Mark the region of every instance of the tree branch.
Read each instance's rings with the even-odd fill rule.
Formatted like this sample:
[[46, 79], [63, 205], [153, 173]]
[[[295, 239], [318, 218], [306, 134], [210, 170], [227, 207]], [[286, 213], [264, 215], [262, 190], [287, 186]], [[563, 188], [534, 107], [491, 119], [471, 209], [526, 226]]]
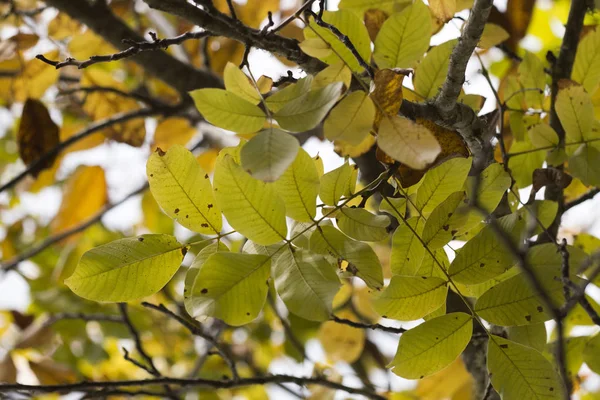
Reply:
[[72, 392], [95, 393], [102, 389], [107, 389], [111, 390], [129, 387], [142, 387], [160, 385], [177, 385], [183, 389], [198, 388], [227, 389], [256, 385], [284, 383], [292, 383], [300, 386], [315, 385], [343, 391], [350, 394], [361, 395], [369, 399], [386, 400], [386, 397], [363, 388], [354, 388], [328, 380], [323, 377], [300, 377], [283, 375], [272, 375], [234, 380], [185, 379], [167, 377], [143, 380], [131, 380], [92, 382], [87, 381], [70, 384], [44, 385], [6, 384], [0, 384], [0, 393], [16, 392], [28, 394], [41, 393], [65, 393]]
[[320, 71], [325, 66], [322, 62], [305, 54], [300, 48], [297, 40], [283, 37], [276, 34], [272, 31], [265, 32], [251, 28], [211, 7], [206, 7], [206, 10], [197, 7], [184, 0], [144, 0], [150, 7], [159, 10], [178, 16], [216, 35], [231, 38], [245, 45], [257, 48], [285, 57], [291, 61], [295, 62], [309, 73]]
[[348, 319], [340, 318], [336, 316], [332, 316], [331, 320], [337, 323], [347, 325], [355, 328], [364, 329], [379, 330], [387, 332], [396, 334], [400, 334], [406, 332], [406, 329], [402, 328], [397, 328], [384, 326], [379, 324], [366, 324], [358, 322], [353, 321]]
[[[125, 50], [131, 46], [123, 42], [123, 39], [134, 42], [144, 42], [144, 39], [120, 19], [113, 14], [104, 1], [89, 2], [85, 1], [59, 0], [46, 0], [46, 3], [84, 24], [119, 50]], [[209, 87], [222, 87], [221, 79], [209, 71], [199, 70], [177, 59], [163, 51], [148, 53], [140, 53], [130, 59], [152, 74], [169, 85], [182, 92]]]
[[468, 19], [463, 28], [463, 31], [456, 46], [453, 50], [451, 55], [447, 77], [439, 93], [434, 102], [441, 116], [446, 119], [457, 113], [457, 100], [465, 80], [465, 75], [467, 64], [479, 41], [493, 5], [493, 0], [475, 0], [474, 4]]

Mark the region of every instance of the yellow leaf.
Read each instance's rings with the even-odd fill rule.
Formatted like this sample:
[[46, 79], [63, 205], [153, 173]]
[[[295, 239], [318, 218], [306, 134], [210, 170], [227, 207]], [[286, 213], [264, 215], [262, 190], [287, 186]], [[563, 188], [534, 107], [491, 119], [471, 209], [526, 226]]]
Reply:
[[429, 0], [429, 6], [433, 15], [442, 22], [447, 22], [453, 17], [457, 10], [456, 0]]
[[326, 138], [330, 140], [337, 140], [346, 142], [352, 145], [358, 145], [368, 136], [373, 124], [376, 112], [376, 108], [368, 94], [362, 91], [355, 91], [347, 96], [334, 107], [325, 121], [324, 126], [324, 133]]
[[485, 49], [491, 48], [503, 42], [509, 38], [509, 33], [503, 28], [497, 24], [489, 23], [485, 24], [483, 33], [479, 42], [478, 47]]
[[[100, 166], [83, 166], [78, 168], [75, 172], [68, 180], [65, 187], [62, 202], [57, 215], [51, 224], [51, 232], [56, 233], [61, 232], [78, 225], [92, 217], [103, 208], [107, 200], [107, 188], [104, 171]], [[67, 240], [70, 242], [75, 242], [78, 235], [73, 235]]]
[[[116, 114], [135, 110], [140, 108], [135, 100], [117, 95], [116, 93], [98, 91], [88, 94], [83, 108], [90, 116], [95, 121], [108, 118]], [[146, 133], [144, 120], [140, 118], [123, 123], [112, 125], [102, 131], [106, 137], [136, 147], [140, 147], [144, 142]], [[117, 89], [127, 91], [126, 86], [115, 80], [108, 71], [97, 69], [86, 69], [81, 82], [81, 86], [108, 86]]]
[[572, 79], [582, 85], [589, 94], [594, 93], [598, 87], [600, 80], [600, 29], [596, 29], [587, 34], [579, 43], [573, 67]]
[[170, 118], [162, 120], [155, 129], [154, 140], [151, 149], [154, 152], [158, 146], [164, 151], [167, 151], [171, 146], [177, 144], [182, 145], [186, 145], [189, 141], [196, 133], [195, 127], [191, 126], [188, 120], [184, 118], [175, 118]]
[[[20, 75], [14, 81], [13, 87], [15, 100], [19, 102], [23, 102], [28, 98], [33, 98], [37, 99], [41, 98], [48, 88], [56, 82], [60, 72], [53, 66], [45, 63], [37, 59], [33, 59], [26, 62]], [[57, 59], [58, 55], [58, 51], [53, 51], [43, 55], [49, 59]]]
[[378, 146], [388, 155], [398, 161], [414, 169], [423, 169], [434, 161], [441, 151], [440, 145], [431, 131], [424, 126], [398, 116], [390, 116], [382, 120], [377, 139]]
[[[59, 129], [50, 116], [48, 111], [45, 106], [41, 101], [33, 99], [27, 99], [24, 106], [17, 134], [17, 141], [21, 158], [26, 165], [30, 165], [46, 153], [54, 148], [59, 142]], [[54, 157], [42, 165], [40, 165], [31, 173], [36, 178], [41, 170], [51, 167], [54, 161]]]
[[224, 82], [226, 90], [236, 94], [245, 100], [253, 104], [257, 104], [261, 102], [261, 97], [259, 93], [252, 83], [249, 77], [234, 64], [228, 61], [224, 71]]
[[343, 157], [357, 157], [367, 152], [373, 145], [376, 141], [375, 137], [371, 135], [367, 135], [362, 142], [357, 145], [351, 145], [345, 142], [334, 142], [334, 149], [336, 153]]
[[301, 42], [299, 45], [302, 51], [308, 55], [312, 57], [319, 58], [325, 58], [330, 56], [333, 52], [331, 46], [320, 38], [308, 38]]
[[430, 376], [418, 381], [415, 393], [421, 400], [436, 400], [452, 396], [463, 386], [467, 383], [472, 384], [473, 378], [466, 369], [461, 359], [459, 358], [446, 368]]
[[208, 173], [213, 173], [216, 163], [217, 157], [219, 153], [219, 149], [208, 149], [196, 157], [202, 168], [202, 169]]
[[[351, 363], [357, 360], [361, 355], [364, 345], [366, 335], [364, 330], [337, 323], [333, 321], [327, 321], [321, 325], [319, 332], [319, 339], [328, 358], [331, 362], [343, 361]], [[344, 310], [336, 315], [340, 318], [356, 320], [356, 316], [350, 311]]]
[[74, 35], [68, 46], [69, 51], [72, 57], [82, 61], [94, 55], [108, 55], [117, 52], [117, 50], [100, 36], [95, 33], [92, 30], [88, 29], [82, 34]]
[[352, 76], [352, 71], [342, 62], [338, 62], [340, 63], [333, 64], [327, 67], [318, 73], [314, 78], [311, 85], [311, 90], [319, 89], [327, 86], [332, 83], [337, 82], [343, 82], [346, 90], [350, 87]]
[[72, 19], [65, 13], [59, 13], [48, 23], [48, 35], [52, 38], [56, 40], [62, 40], [67, 38], [74, 37], [78, 34], [80, 29], [80, 25], [78, 21]]
[[[68, 115], [63, 114], [63, 124], [60, 129], [60, 141], [62, 142], [85, 129], [89, 123], [74, 118]], [[89, 149], [97, 146], [103, 143], [106, 138], [102, 133], [98, 132], [83, 138], [67, 148], [64, 153], [67, 153]]]
[[373, 91], [370, 95], [376, 107], [377, 111], [373, 127], [377, 132], [381, 120], [384, 114], [391, 115], [396, 115], [400, 108], [403, 98], [402, 83], [405, 75], [397, 71], [390, 69], [382, 69], [375, 72], [374, 83], [375, 87]]

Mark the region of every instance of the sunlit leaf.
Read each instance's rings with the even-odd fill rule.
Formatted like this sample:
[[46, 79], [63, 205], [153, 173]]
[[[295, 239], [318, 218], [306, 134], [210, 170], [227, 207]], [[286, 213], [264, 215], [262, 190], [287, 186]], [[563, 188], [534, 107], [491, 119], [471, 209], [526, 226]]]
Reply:
[[600, 165], [598, 161], [600, 158], [600, 151], [595, 147], [585, 144], [579, 147], [572, 155], [569, 159], [569, 172], [575, 177], [580, 179], [585, 185], [600, 186]]
[[300, 79], [295, 83], [289, 85], [271, 95], [266, 99], [266, 103], [269, 109], [274, 112], [278, 112], [280, 110], [287, 104], [305, 97], [311, 89], [313, 78], [312, 74], [307, 76], [307, 77]]
[[379, 241], [385, 239], [388, 235], [387, 227], [391, 224], [389, 217], [382, 215], [375, 215], [371, 213], [363, 208], [355, 208], [343, 207], [337, 216], [336, 221], [339, 228], [342, 232], [354, 239], [362, 241]]
[[507, 40], [510, 36], [508, 32], [503, 28], [496, 24], [488, 23], [485, 24], [483, 33], [478, 44], [478, 47], [485, 49], [491, 48]]
[[600, 69], [599, 65], [600, 59], [600, 29], [596, 29], [587, 34], [579, 43], [577, 47], [577, 51], [573, 67], [572, 79], [581, 84], [586, 91], [591, 94], [595, 92], [600, 82]]
[[519, 65], [518, 71], [519, 79], [524, 89], [525, 102], [529, 108], [542, 109], [543, 100], [544, 98], [543, 91], [545, 87], [546, 75], [544, 71], [544, 66], [540, 60], [536, 56], [529, 52], [526, 52], [521, 63]]
[[287, 231], [285, 216], [285, 205], [273, 186], [253, 178], [236, 163], [231, 155], [225, 154], [219, 157], [215, 171], [214, 181], [215, 195], [217, 203], [230, 224], [239, 232], [251, 240], [259, 244], [266, 245], [273, 244], [286, 237]]
[[323, 129], [326, 138], [330, 140], [340, 140], [348, 143], [352, 145], [356, 145], [363, 141], [370, 131], [373, 125], [376, 109], [371, 99], [368, 94], [362, 91], [357, 91], [348, 95], [338, 104], [333, 109], [325, 121]]
[[167, 151], [174, 144], [185, 145], [189, 142], [196, 133], [196, 129], [191, 125], [187, 119], [181, 118], [168, 118], [161, 121], [157, 126], [154, 135], [154, 139], [152, 147], [152, 151], [155, 151], [158, 146], [164, 151]]
[[[362, 353], [366, 337], [366, 332], [362, 329], [356, 328], [343, 324], [332, 321], [327, 321], [321, 325], [318, 336], [328, 359], [333, 362], [340, 361], [351, 363], [358, 359]], [[356, 317], [349, 311], [344, 311], [337, 314], [338, 317], [347, 319], [356, 320]]]
[[538, 398], [551, 399], [563, 399], [563, 391], [560, 380], [551, 363], [540, 353], [536, 350], [497, 336], [491, 335], [488, 345], [488, 367], [494, 389], [505, 399], [521, 398], [534, 399]]
[[472, 317], [464, 313], [451, 313], [430, 320], [406, 332], [401, 336], [397, 352], [390, 366], [395, 374], [407, 379], [421, 379], [443, 369], [453, 362], [462, 352], [469, 342], [472, 332]]
[[422, 239], [430, 249], [437, 249], [442, 247], [452, 240], [457, 231], [467, 220], [468, 216], [465, 210], [456, 210], [463, 201], [465, 197], [464, 192], [455, 192], [449, 196], [446, 200], [436, 207], [427, 220], [423, 229]]
[[228, 62], [225, 68], [223, 76], [225, 87], [227, 91], [234, 93], [243, 99], [253, 104], [258, 104], [261, 100], [261, 96], [257, 89], [243, 71], [240, 70], [235, 64]]
[[217, 252], [209, 255], [202, 265], [196, 277], [192, 291], [195, 296], [193, 300], [195, 316], [211, 316], [221, 319], [229, 325], [238, 326], [246, 324], [257, 317], [265, 303], [268, 291], [268, 280], [270, 275], [271, 257], [263, 255], [223, 252]]
[[317, 74], [312, 81], [311, 89], [314, 90], [322, 88], [327, 86], [332, 83], [337, 82], [342, 82], [347, 90], [350, 86], [352, 77], [352, 72], [343, 62], [339, 62], [328, 66]]
[[263, 125], [266, 120], [264, 112], [257, 106], [249, 102], [236, 94], [220, 89], [209, 88], [207, 89], [199, 89], [190, 93], [195, 102], [196, 106], [208, 122], [218, 127], [240, 133], [252, 133], [258, 131]]
[[342, 196], [348, 196], [351, 194], [352, 178], [352, 171], [354, 167], [349, 165], [348, 163], [344, 163], [343, 165], [323, 175], [320, 186], [319, 196], [324, 203], [328, 205], [335, 206]]
[[185, 249], [172, 235], [151, 234], [117, 240], [95, 248], [85, 253], [81, 259], [74, 272], [64, 283], [78, 296], [91, 300], [105, 302], [124, 302], [143, 298], [158, 292], [172, 277], [178, 269], [185, 253]]
[[[342, 9], [337, 11], [325, 11], [322, 17], [323, 21], [334, 26], [343, 34], [348, 37], [349, 41], [353, 44], [361, 57], [368, 62], [371, 53], [370, 42], [367, 30], [362, 21], [357, 15], [352, 12]], [[304, 36], [308, 39], [320, 38], [330, 45], [333, 53], [319, 58], [327, 64], [334, 64], [341, 60], [352, 70], [356, 72], [362, 72], [362, 68], [356, 58], [344, 43], [339, 40], [330, 30], [319, 26], [312, 19], [309, 25], [304, 30]]]
[[396, 275], [405, 275], [412, 276], [416, 274], [426, 251], [422, 241], [419, 239], [422, 234], [423, 225], [421, 221], [418, 217], [414, 217], [407, 220], [397, 228], [392, 238], [391, 269], [392, 273]]
[[149, 157], [146, 167], [146, 171], [152, 194], [165, 213], [183, 226], [195, 232], [209, 234], [219, 234], [222, 227], [222, 219], [220, 211], [217, 205], [210, 181], [208, 176], [198, 163], [192, 153], [181, 145], [174, 145], [166, 153], [159, 149]]
[[405, 8], [402, 12], [392, 15], [383, 25], [375, 41], [374, 59], [380, 68], [411, 68], [427, 49], [432, 31], [431, 19], [428, 7], [424, 5], [421, 0], [417, 0], [414, 4]]
[[391, 318], [403, 321], [412, 321], [423, 317], [439, 308], [446, 298], [447, 290], [447, 285], [446, 281], [439, 278], [416, 277], [410, 276], [393, 276], [389, 285], [375, 300], [374, 304], [377, 311], [385, 318]]
[[535, 349], [541, 352], [543, 352], [546, 346], [547, 334], [545, 324], [540, 322], [541, 323], [519, 326], [512, 326], [507, 328], [508, 339], [515, 342]]
[[[556, 99], [556, 112], [565, 131], [566, 139], [568, 143], [582, 141], [592, 129], [592, 125], [594, 121], [594, 112], [592, 103], [590, 97], [581, 86], [570, 86], [570, 87], [560, 90]], [[568, 154], [573, 153], [573, 149], [570, 145], [567, 149]]]
[[454, 47], [457, 43], [457, 40], [451, 40], [431, 49], [419, 65], [415, 74], [414, 81], [415, 92], [425, 99], [433, 98], [438, 92], [446, 78], [447, 74], [450, 55]]
[[475, 178], [468, 178], [467, 185], [467, 193], [469, 198], [476, 196], [479, 205], [490, 213], [494, 211], [511, 185], [511, 178], [508, 172], [504, 170], [503, 165], [495, 163], [487, 167], [480, 175], [476, 194], [474, 193], [475, 187]]

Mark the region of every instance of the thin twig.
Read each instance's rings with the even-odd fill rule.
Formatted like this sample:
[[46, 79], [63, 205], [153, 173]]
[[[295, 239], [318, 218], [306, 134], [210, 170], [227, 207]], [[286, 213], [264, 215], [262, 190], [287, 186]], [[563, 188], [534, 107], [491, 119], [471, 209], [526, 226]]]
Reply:
[[118, 305], [122, 318], [130, 333], [133, 338], [135, 345], [136, 350], [140, 355], [147, 363], [147, 368], [144, 368], [151, 374], [156, 377], [160, 377], [161, 375], [154, 363], [151, 357], [148, 355], [143, 346], [140, 335], [138, 331], [133, 324], [129, 316], [127, 303], [119, 303]]
[[199, 32], [188, 32], [173, 38], [156, 39], [152, 41], [140, 42], [136, 42], [127, 40], [122, 41], [131, 46], [123, 51], [108, 55], [93, 55], [87, 60], [82, 61], [72, 58], [68, 58], [63, 61], [58, 61], [50, 60], [41, 54], [36, 55], [36, 58], [58, 69], [68, 66], [76, 66], [79, 70], [98, 63], [116, 61], [131, 57], [141, 52], [150, 51], [154, 51], [166, 49], [170, 46], [179, 44], [187, 40], [204, 38], [210, 36], [214, 36], [209, 31], [201, 31]]
[[379, 330], [396, 334], [401, 334], [407, 331], [403, 328], [397, 328], [384, 326], [379, 324], [368, 324], [357, 322], [347, 319], [338, 317], [334, 315], [331, 320], [337, 323], [347, 325], [356, 328], [364, 329]]

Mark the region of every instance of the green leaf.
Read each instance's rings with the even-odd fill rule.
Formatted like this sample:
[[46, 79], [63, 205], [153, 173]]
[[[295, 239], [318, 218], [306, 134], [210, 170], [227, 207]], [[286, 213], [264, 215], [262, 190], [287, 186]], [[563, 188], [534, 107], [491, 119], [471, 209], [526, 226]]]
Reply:
[[277, 194], [273, 186], [253, 178], [235, 163], [232, 156], [226, 154], [218, 158], [215, 170], [214, 183], [216, 200], [231, 226], [249, 239], [261, 245], [267, 245], [276, 243], [286, 238], [287, 230], [285, 215], [285, 205], [283, 201]]
[[375, 299], [374, 304], [376, 311], [385, 318], [391, 318], [403, 321], [410, 321], [419, 319], [439, 308], [446, 299], [447, 289], [447, 285], [445, 280], [438, 278], [434, 278], [406, 276], [393, 276], [388, 287]]
[[575, 177], [581, 180], [585, 185], [600, 186], [600, 163], [597, 161], [600, 160], [600, 151], [594, 147], [584, 144], [577, 149], [569, 159], [568, 166], [569, 172]]
[[596, 29], [589, 33], [579, 42], [575, 59], [573, 66], [572, 79], [577, 82], [583, 85], [583, 88], [589, 93], [595, 93], [600, 81], [600, 29]]
[[414, 169], [423, 169], [433, 162], [440, 153], [441, 149], [440, 145], [431, 131], [426, 127], [405, 118], [394, 115], [384, 117], [380, 123], [377, 139], [377, 143], [380, 149], [392, 158]]
[[392, 244], [391, 263], [390, 267], [393, 274], [400, 275], [414, 276], [419, 268], [426, 252], [422, 242], [419, 240], [423, 227], [421, 220], [417, 217], [413, 217], [401, 223], [396, 230], [392, 238]]
[[472, 158], [453, 158], [436, 167], [429, 170], [425, 175], [417, 192], [416, 206], [424, 217], [428, 217], [437, 206], [445, 200], [453, 193], [462, 190], [464, 184], [471, 166]]
[[275, 189], [284, 202], [286, 207], [286, 215], [295, 220], [301, 222], [312, 222], [316, 215], [316, 199], [319, 191], [320, 183], [317, 169], [313, 160], [304, 149], [300, 148], [296, 157], [293, 163], [275, 183]]
[[[355, 13], [345, 10], [337, 11], [325, 11], [322, 17], [323, 21], [334, 26], [343, 34], [348, 37], [349, 41], [353, 44], [361, 57], [368, 62], [371, 54], [370, 39], [366, 28], [361, 19]], [[363, 70], [356, 58], [344, 43], [343, 43], [328, 29], [319, 26], [311, 19], [309, 26], [304, 29], [304, 34], [305, 38], [310, 39], [319, 38], [330, 44], [333, 53], [320, 59], [327, 64], [334, 64], [342, 60], [353, 72], [362, 72]]]
[[271, 257], [263, 255], [223, 252], [217, 252], [209, 256], [202, 266], [196, 278], [193, 292], [201, 294], [194, 299], [196, 318], [202, 316], [211, 316], [222, 320], [231, 326], [240, 326], [248, 323], [255, 319], [263, 308], [268, 292], [268, 280], [270, 275]]
[[509, 154], [516, 154], [510, 157], [508, 164], [514, 178], [519, 188], [524, 188], [532, 184], [532, 176], [534, 169], [541, 168], [545, 158], [545, 151], [535, 151], [537, 148], [526, 137], [526, 140], [512, 144]]
[[369, 95], [363, 91], [356, 91], [351, 93], [335, 106], [325, 121], [323, 126], [325, 138], [332, 141], [337, 140], [346, 142], [352, 145], [358, 145], [366, 138], [372, 128], [375, 117], [376, 109]]
[[337, 101], [343, 86], [342, 82], [335, 82], [323, 88], [308, 92], [307, 94], [289, 102], [276, 112], [273, 116], [282, 128], [291, 132], [303, 132], [314, 128], [320, 123]]
[[[493, 212], [496, 208], [504, 195], [511, 185], [511, 178], [508, 172], [504, 170], [503, 166], [497, 163], [493, 163], [484, 170], [480, 175], [480, 180], [478, 188], [477, 197], [479, 205], [485, 209], [489, 213]], [[469, 177], [467, 184], [467, 195], [469, 198], [473, 198], [476, 178]]]
[[218, 242], [212, 243], [203, 248], [196, 256], [186, 273], [184, 284], [184, 305], [188, 313], [195, 318], [201, 315], [196, 310], [198, 307], [202, 308], [202, 300], [198, 306], [196, 300], [202, 293], [193, 291], [195, 289], [199, 290], [203, 289], [195, 285], [196, 279], [202, 267], [210, 255], [219, 252], [225, 252], [229, 250], [225, 244], [220, 241]]
[[380, 204], [379, 211], [387, 213], [393, 216], [400, 221], [404, 219], [406, 214], [407, 200], [405, 197], [395, 198], [390, 197], [386, 197]]
[[266, 117], [263, 111], [257, 106], [247, 101], [235, 94], [221, 89], [211, 88], [194, 90], [190, 94], [195, 102], [196, 106], [206, 120], [215, 126], [238, 133], [252, 133], [261, 129], [266, 121]]
[[423, 231], [422, 238], [429, 248], [433, 250], [444, 246], [453, 239], [459, 228], [466, 222], [468, 215], [465, 211], [457, 209], [463, 202], [465, 198], [465, 193], [461, 191], [452, 194], [433, 210], [426, 222]]
[[[565, 131], [566, 139], [566, 143], [579, 142], [584, 140], [591, 131], [594, 120], [594, 111], [592, 102], [590, 97], [581, 86], [570, 86], [570, 87], [560, 90], [556, 99], [556, 112]], [[566, 150], [569, 155], [573, 152], [569, 150], [573, 146], [568, 146]]]
[[261, 96], [257, 88], [253, 84], [243, 71], [231, 62], [228, 62], [224, 70], [223, 77], [226, 90], [255, 105], [261, 102]]
[[149, 234], [136, 237], [121, 239], [97, 247], [84, 253], [73, 274], [64, 283], [77, 295], [86, 299], [101, 302], [125, 302], [142, 298], [152, 295], [164, 287], [178, 270], [185, 254], [185, 249], [173, 236], [161, 234]]
[[429, 251], [425, 251], [423, 259], [417, 271], [412, 275], [416, 276], [435, 277], [447, 280], [447, 277], [445, 271], [447, 271], [450, 263], [449, 262], [448, 257], [444, 249], [442, 247], [441, 249], [433, 250], [431, 254]]
[[428, 49], [430, 39], [432, 32], [431, 16], [428, 8], [421, 0], [417, 0], [414, 4], [405, 8], [402, 12], [394, 14], [386, 20], [375, 40], [375, 48], [373, 56], [379, 68], [412, 68]]
[[437, 93], [445, 80], [447, 75], [450, 55], [453, 49], [457, 45], [457, 40], [450, 40], [438, 46], [433, 47], [427, 54], [418, 67], [414, 76], [414, 82], [415, 92], [425, 99], [433, 98]]
[[395, 374], [407, 379], [421, 379], [443, 369], [456, 360], [468, 344], [472, 334], [473, 325], [471, 316], [464, 313], [451, 313], [430, 320], [402, 334], [396, 354], [389, 366]]
[[334, 227], [325, 225], [317, 228], [310, 237], [310, 250], [318, 254], [328, 255], [337, 260], [340, 259], [346, 260], [349, 264], [345, 271], [362, 279], [370, 288], [379, 289], [383, 286], [383, 276], [381, 264], [377, 256], [373, 250], [368, 244], [356, 241], [347, 237]]
[[375, 215], [371, 213], [363, 208], [354, 208], [344, 207], [341, 208], [336, 220], [338, 226], [341, 231], [352, 238], [361, 241], [380, 241], [386, 238], [389, 234], [386, 228], [388, 227], [391, 221], [386, 215]]
[[319, 195], [320, 199], [326, 204], [334, 207], [342, 196], [349, 196], [352, 194], [350, 189], [352, 185], [351, 181], [353, 169], [356, 169], [356, 166], [350, 166], [347, 161], [343, 165], [323, 175], [321, 179]]
[[324, 321], [329, 319], [332, 311], [332, 301], [341, 286], [340, 280], [336, 273], [336, 268], [321, 256], [312, 254], [304, 250], [297, 250], [293, 252], [288, 249], [274, 261], [273, 274], [275, 281], [275, 287], [279, 295], [291, 312], [303, 318], [313, 321]]
[[[545, 310], [537, 292], [532, 289], [530, 283], [522, 272], [491, 288], [480, 297], [475, 305], [475, 311], [483, 318], [491, 323], [504, 326], [525, 325], [533, 323], [544, 322], [552, 318], [550, 312]], [[564, 302], [563, 288], [560, 278], [560, 270], [552, 267], [547, 268], [537, 268], [532, 270], [547, 294], [556, 306]]]
[[488, 368], [493, 386], [503, 399], [563, 399], [563, 390], [560, 380], [551, 363], [540, 353], [536, 350], [497, 336], [491, 335], [488, 344]]
[[541, 322], [539, 323], [521, 326], [511, 326], [507, 328], [508, 339], [515, 342], [535, 349], [541, 352], [545, 350], [547, 339], [547, 335], [545, 323]]
[[[544, 66], [540, 60], [533, 54], [527, 51], [524, 56], [522, 61], [519, 65], [518, 72], [520, 81], [524, 89], [528, 89], [524, 93], [526, 104], [529, 108], [542, 109], [544, 96], [543, 92], [546, 82], [546, 78], [544, 70]], [[535, 91], [530, 89], [539, 89], [539, 91]]]
[[590, 339], [585, 348], [584, 353], [584, 361], [592, 371], [596, 373], [600, 373], [600, 334], [596, 334]]
[[541, 123], [534, 126], [528, 130], [529, 139], [533, 145], [537, 148], [550, 147], [559, 145], [559, 140], [558, 136], [554, 130], [547, 123]]
[[[465, 284], [470, 285], [482, 283], [503, 273], [509, 269], [514, 265], [515, 261], [512, 254], [498, 237], [494, 229], [488, 225], [481, 230], [477, 235], [470, 240], [458, 251], [456, 256], [450, 266], [449, 273], [454, 281]], [[499, 224], [504, 231], [509, 233], [513, 238], [518, 237], [519, 230], [525, 225], [511, 214], [498, 220]]]
[[215, 196], [207, 173], [201, 167], [191, 152], [181, 145], [176, 144], [170, 147], [166, 153], [159, 149], [149, 157], [146, 167], [146, 172], [152, 194], [156, 201], [168, 216], [174, 219], [183, 226], [195, 232], [207, 234], [219, 234], [222, 228], [222, 215], [216, 204]]
[[291, 84], [269, 96], [265, 101], [269, 109], [273, 112], [277, 112], [283, 108], [287, 104], [305, 97], [311, 89], [311, 86], [313, 82], [313, 75], [308, 75], [304, 78], [300, 79], [295, 83]]
[[296, 138], [285, 132], [271, 127], [260, 132], [246, 143], [242, 148], [240, 154], [242, 167], [255, 178], [267, 182], [273, 182], [279, 179], [281, 176], [295, 160], [300, 146]]

